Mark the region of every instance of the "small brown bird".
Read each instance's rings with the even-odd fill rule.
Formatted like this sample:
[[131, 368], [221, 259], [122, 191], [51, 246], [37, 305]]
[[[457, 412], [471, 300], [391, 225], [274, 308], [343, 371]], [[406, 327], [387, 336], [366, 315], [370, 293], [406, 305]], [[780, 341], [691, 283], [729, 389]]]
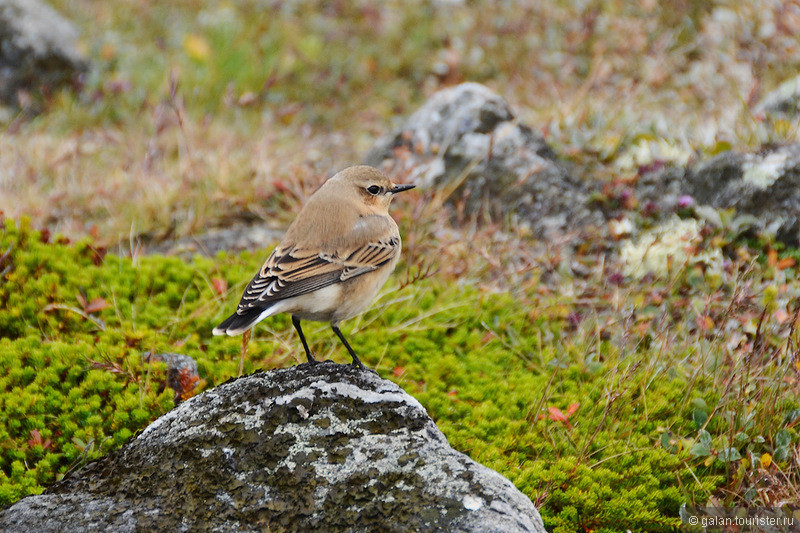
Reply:
[[309, 199], [287, 231], [284, 237], [246, 288], [236, 311], [212, 331], [214, 335], [236, 335], [244, 333], [240, 375], [251, 328], [261, 320], [279, 313], [288, 313], [303, 345], [309, 364], [316, 362], [308, 346], [300, 324], [301, 320], [330, 322], [332, 328], [352, 357], [352, 364], [364, 366], [339, 329], [340, 322], [356, 316], [364, 310], [387, 280], [399, 259], [401, 248], [401, 241], [397, 225], [387, 211], [394, 194], [416, 187], [410, 184], [396, 185], [376, 169], [368, 166], [354, 166], [341, 171], [325, 182]]

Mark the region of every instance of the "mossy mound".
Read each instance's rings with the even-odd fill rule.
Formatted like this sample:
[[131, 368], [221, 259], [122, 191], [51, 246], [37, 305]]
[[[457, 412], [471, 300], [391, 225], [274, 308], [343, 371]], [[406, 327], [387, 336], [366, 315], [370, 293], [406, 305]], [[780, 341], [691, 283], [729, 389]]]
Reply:
[[[752, 458], [768, 453], [778, 461], [789, 461], [796, 430], [790, 425], [798, 406], [796, 393], [780, 387], [741, 392], [741, 406], [732, 405], [730, 383], [740, 367], [731, 368], [702, 337], [686, 343], [682, 330], [667, 344], [651, 331], [620, 325], [620, 333], [642, 336], [629, 350], [612, 341], [618, 336], [577, 334], [569, 311], [576, 299], [563, 295], [543, 296], [534, 283], [515, 294], [485, 292], [467, 284], [429, 278], [384, 294], [365, 316], [345, 325], [353, 345], [366, 364], [395, 380], [424, 405], [454, 447], [504, 475], [541, 507], [547, 531], [671, 530], [679, 526], [679, 505], [705, 502], [722, 487], [741, 480], [758, 467]], [[173, 393], [165, 388], [164, 363], [146, 363], [148, 351], [180, 352], [195, 358], [203, 381], [196, 391], [219, 384], [236, 374], [240, 339], [211, 337], [211, 328], [233, 307], [243, 285], [260, 265], [264, 254], [220, 255], [214, 260], [198, 258], [189, 263], [162, 256], [127, 258], [110, 255], [86, 241], [71, 243], [6, 219], [0, 229], [0, 503], [8, 504], [62, 477], [64, 473], [119, 446], [173, 406]], [[290, 364], [303, 357], [286, 317], [275, 317], [256, 329], [245, 370]], [[343, 362], [348, 359], [326, 327], [322, 325], [308, 335], [317, 353]]]

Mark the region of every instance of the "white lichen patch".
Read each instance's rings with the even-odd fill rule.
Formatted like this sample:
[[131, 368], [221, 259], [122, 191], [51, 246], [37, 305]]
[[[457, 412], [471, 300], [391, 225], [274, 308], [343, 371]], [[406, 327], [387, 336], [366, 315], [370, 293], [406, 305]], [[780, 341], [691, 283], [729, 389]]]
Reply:
[[234, 508], [236, 507], [236, 503], [229, 493], [221, 491], [216, 493], [215, 498], [217, 500], [228, 505], [229, 507]]
[[267, 408], [272, 404], [272, 400], [268, 399], [265, 399], [263, 404], [256, 404], [254, 405], [249, 402], [243, 402], [242, 407], [242, 412], [246, 414], [243, 416], [242, 423], [245, 430], [250, 430], [261, 426]]
[[261, 414], [257, 411], [251, 414], [240, 411], [231, 411], [219, 418], [218, 423], [221, 424], [233, 424], [241, 426], [246, 430], [250, 430], [261, 426], [262, 420]]
[[319, 381], [311, 384], [309, 388], [315, 388], [328, 394], [356, 399], [368, 403], [391, 402], [403, 403], [413, 408], [425, 411], [422, 406], [416, 399], [405, 393], [399, 390], [395, 391], [386, 389], [378, 391], [370, 391], [353, 384], [340, 382], [336, 383], [328, 383]]
[[[202, 424], [196, 424], [187, 423], [189, 417], [185, 417], [181, 411], [184, 404], [180, 408], [172, 410], [156, 420], [143, 430], [141, 434], [137, 437], [136, 441], [142, 440], [146, 438], [152, 441], [158, 441], [162, 442], [189, 439], [200, 436], [205, 436], [222, 437], [222, 433], [213, 427]], [[175, 421], [175, 426], [170, 424]]]
[[274, 403], [277, 405], [285, 405], [290, 403], [294, 400], [299, 398], [308, 400], [313, 401], [314, 397], [314, 393], [313, 389], [316, 382], [310, 385], [309, 387], [298, 390], [290, 394], [279, 396], [274, 399]]
[[464, 496], [462, 503], [466, 509], [471, 511], [475, 511], [483, 507], [484, 503], [483, 499], [469, 494]]
[[703, 224], [695, 219], [682, 220], [675, 215], [664, 224], [647, 232], [635, 242], [628, 240], [624, 241], [620, 250], [620, 257], [625, 275], [640, 279], [648, 273], [663, 277], [686, 264], [702, 263], [712, 270], [721, 271], [723, 259], [719, 248], [705, 248], [701, 250], [696, 247], [703, 241], [700, 232]]
[[309, 412], [307, 408], [301, 404], [300, 404], [296, 406], [296, 408], [301, 419], [306, 420], [309, 416]]
[[753, 186], [763, 190], [771, 186], [783, 173], [786, 166], [789, 155], [788, 151], [778, 151], [767, 154], [765, 157], [757, 157], [747, 161], [743, 165], [743, 170], [742, 181]]
[[623, 217], [619, 220], [613, 219], [609, 221], [608, 227], [612, 237], [617, 239], [631, 235], [634, 229], [634, 225], [628, 217]]
[[622, 170], [635, 170], [640, 167], [652, 164], [657, 161], [673, 163], [678, 166], [685, 166], [693, 155], [692, 151], [682, 147], [675, 143], [662, 139], [641, 139], [622, 153], [615, 161], [615, 165]]

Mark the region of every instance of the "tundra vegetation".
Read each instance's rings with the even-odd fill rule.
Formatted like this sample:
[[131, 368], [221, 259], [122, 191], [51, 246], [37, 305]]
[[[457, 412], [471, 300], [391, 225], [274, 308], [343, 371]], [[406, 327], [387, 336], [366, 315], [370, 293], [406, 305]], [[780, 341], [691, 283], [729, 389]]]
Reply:
[[[166, 385], [166, 366], [149, 355], [166, 351], [194, 357], [201, 379], [183, 376], [189, 397], [223, 382], [237, 373], [240, 339], [210, 336], [266, 256], [266, 250], [185, 259], [141, 253], [146, 245], [222, 227], [264, 222], [283, 229], [325, 176], [362, 158], [371, 143], [437, 89], [464, 80], [483, 82], [513, 104], [524, 121], [537, 127], [575, 175], [599, 185], [594, 200], [607, 209], [625, 213], [642, 231], [621, 243], [601, 233], [580, 243], [538, 240], [519, 220], [464, 215], [457, 200], [437, 191], [414, 190], [393, 204], [406, 249], [396, 273], [370, 311], [342, 326], [363, 361], [419, 399], [455, 448], [505, 475], [538, 505], [548, 531], [669, 531], [678, 527], [681, 504], [772, 505], [800, 499], [798, 436], [800, 378], [798, 253], [767, 234], [746, 233], [735, 213], [720, 210], [715, 226], [700, 222], [689, 202], [678, 214], [647, 211], [629, 193], [644, 165], [681, 165], [725, 151], [798, 141], [798, 120], [754, 115], [751, 104], [800, 68], [800, 16], [791, 2], [728, 3], [685, 0], [628, 4], [616, 2], [473, 3], [405, 1], [310, 4], [299, 2], [171, 2], [54, 0], [55, 6], [82, 30], [81, 46], [94, 63], [81, 91], [38, 95], [45, 112], [36, 117], [6, 116], [0, 135], [0, 418], [0, 505], [37, 492], [74, 469], [120, 446], [180, 400]], [[244, 371], [298, 364], [305, 358], [287, 317], [277, 316], [256, 327]], [[324, 325], [310, 326], [306, 334], [318, 355], [344, 363], [348, 359]]]

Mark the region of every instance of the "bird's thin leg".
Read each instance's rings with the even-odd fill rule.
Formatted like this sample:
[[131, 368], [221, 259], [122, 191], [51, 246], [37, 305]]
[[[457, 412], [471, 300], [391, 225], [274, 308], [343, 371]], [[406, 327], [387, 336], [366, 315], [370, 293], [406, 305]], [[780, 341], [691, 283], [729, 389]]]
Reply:
[[349, 352], [353, 359], [352, 364], [360, 367], [364, 369], [364, 366], [360, 360], [343, 335], [338, 326], [331, 324], [332, 329], [337, 335], [345, 346]]
[[300, 338], [306, 353], [308, 362], [309, 364], [313, 364], [317, 363], [316, 359], [312, 355], [300, 325], [300, 319], [292, 314], [292, 322]]
[[243, 334], [241, 351], [238, 376], [242, 376], [243, 372], [243, 367], [248, 345], [251, 335], [251, 329], [247, 329]]

